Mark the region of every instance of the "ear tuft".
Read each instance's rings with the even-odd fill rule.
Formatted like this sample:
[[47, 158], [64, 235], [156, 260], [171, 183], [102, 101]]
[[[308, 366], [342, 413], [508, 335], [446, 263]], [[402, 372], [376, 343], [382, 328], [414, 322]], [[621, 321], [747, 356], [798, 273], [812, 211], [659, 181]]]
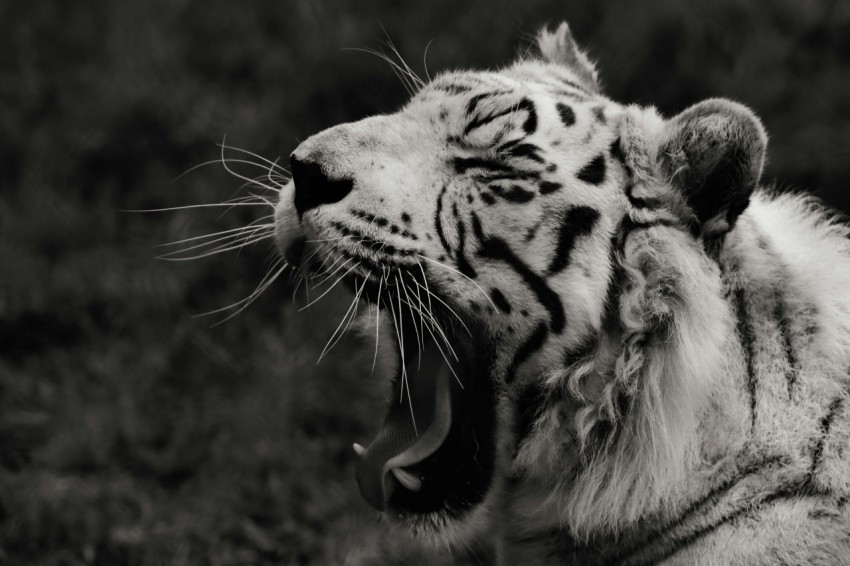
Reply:
[[537, 45], [543, 59], [548, 62], [568, 67], [586, 87], [593, 91], [599, 91], [598, 74], [594, 65], [583, 51], [578, 47], [566, 22], [562, 22], [555, 31], [551, 32], [546, 28], [541, 28], [537, 38]]
[[767, 141], [767, 136], [759, 119], [746, 106], [724, 99], [711, 99], [690, 107], [667, 123], [659, 151], [659, 158], [664, 172], [681, 192], [686, 202], [693, 212], [705, 238], [715, 237], [731, 230], [739, 216], [749, 204], [749, 199], [759, 182], [764, 163]]

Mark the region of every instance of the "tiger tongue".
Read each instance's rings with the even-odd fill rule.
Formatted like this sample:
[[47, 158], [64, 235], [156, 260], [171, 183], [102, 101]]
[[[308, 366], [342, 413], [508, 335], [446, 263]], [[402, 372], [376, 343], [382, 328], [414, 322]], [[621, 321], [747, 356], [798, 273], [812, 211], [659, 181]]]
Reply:
[[450, 387], [450, 370], [442, 359], [424, 352], [421, 365], [411, 364], [404, 384], [398, 383], [405, 390], [400, 398], [397, 391], [383, 424], [372, 444], [363, 451], [357, 465], [356, 476], [361, 494], [368, 503], [380, 511], [385, 509], [390, 497], [400, 483], [410, 490], [418, 490], [419, 480], [404, 468], [421, 462], [436, 451], [444, 442], [451, 427], [452, 419]]

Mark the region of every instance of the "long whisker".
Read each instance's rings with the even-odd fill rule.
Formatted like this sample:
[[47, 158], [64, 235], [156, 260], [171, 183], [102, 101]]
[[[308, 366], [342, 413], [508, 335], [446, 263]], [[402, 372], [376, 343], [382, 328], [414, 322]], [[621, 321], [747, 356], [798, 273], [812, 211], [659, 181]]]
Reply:
[[[215, 238], [229, 234], [227, 233], [241, 232], [245, 231], [247, 227], [257, 226], [255, 223], [262, 220], [265, 220], [272, 217], [272, 215], [267, 215], [256, 220], [246, 226], [242, 226], [235, 228], [208, 234], [191, 237], [175, 241], [156, 245], [155, 247], [167, 247], [207, 238]], [[270, 227], [274, 225], [272, 222], [267, 224], [263, 224], [264, 227]]]
[[387, 39], [383, 43], [391, 50], [393, 54], [398, 60], [400, 62], [404, 72], [410, 79], [417, 91], [423, 87], [425, 83], [412, 69], [403, 58], [398, 50], [390, 38], [388, 33], [384, 30]]
[[[172, 183], [175, 182], [192, 172], [198, 169], [212, 165], [217, 165], [221, 164], [222, 160], [221, 158], [204, 162], [191, 167], [173, 179]], [[249, 165], [265, 170], [269, 170], [268, 166], [248, 160], [232, 158], [225, 158], [230, 163]], [[255, 156], [262, 159], [261, 156]], [[287, 174], [290, 172], [284, 170]], [[228, 148], [231, 149], [238, 149], [236, 148]], [[285, 178], [282, 175], [281, 178]]]
[[[354, 261], [352, 257], [347, 260], [344, 260], [334, 271], [326, 275], [323, 274], [319, 276], [322, 279], [317, 283], [315, 284], [315, 288], [319, 288], [332, 278], [336, 273], [343, 269], [352, 261]], [[334, 262], [328, 270], [333, 269], [333, 266], [337, 264], [337, 262], [344, 258], [338, 258], [340, 259], [334, 261]], [[315, 280], [317, 278], [311, 278], [311, 282]]]
[[227, 145], [224, 140], [219, 144], [221, 148], [235, 151], [254, 157], [268, 164], [269, 167], [278, 170], [287, 175], [290, 175], [290, 171], [279, 165], [278, 160], [272, 161], [260, 155], [239, 147]]
[[328, 287], [328, 289], [317, 298], [312, 301], [305, 306], [299, 309], [299, 312], [304, 310], [308, 308], [320, 300], [325, 296], [341, 281], [352, 271], [360, 265], [358, 261], [357, 263], [347, 270], [343, 275], [339, 276], [333, 284]]
[[274, 233], [268, 233], [234, 245], [222, 248], [217, 248], [211, 251], [187, 257], [174, 257], [169, 254], [158, 256], [156, 258], [166, 261], [190, 261], [212, 256], [243, 248], [273, 237]]
[[445, 344], [449, 349], [456, 361], [459, 358], [451, 347], [446, 336], [442, 333], [442, 329], [432, 320], [431, 325], [425, 326], [432, 338], [435, 345], [446, 363], [447, 366], [455, 378], [462, 389], [464, 388], [462, 383], [447, 357], [445, 352], [440, 346], [439, 341], [430, 328], [432, 327], [440, 333]]
[[429, 290], [425, 287], [422, 287], [420, 283], [416, 281], [417, 286], [421, 287], [425, 290], [429, 297], [429, 302], [431, 297], [440, 303], [456, 318], [460, 324], [462, 326], [469, 336], [473, 336], [471, 332], [459, 314], [444, 301], [438, 296]]
[[[411, 316], [411, 320], [413, 324], [413, 328], [416, 335], [417, 346], [419, 350], [419, 354], [417, 358], [417, 369], [421, 369], [421, 361], [424, 348], [424, 342], [416, 323], [418, 318], [414, 316], [412, 304], [407, 287], [401, 279], [397, 271], [396, 276], [397, 287], [401, 287], [404, 292]], [[421, 316], [420, 318], [420, 324], [421, 322]]]
[[434, 41], [434, 39], [431, 39], [426, 46], [423, 56], [423, 66], [426, 77], [428, 80], [428, 82], [431, 82], [431, 78], [427, 66], [427, 57], [428, 51], [430, 47]]
[[386, 268], [383, 268], [381, 277], [379, 281], [379, 285], [376, 303], [376, 322], [375, 343], [375, 347], [370, 375], [374, 373], [377, 359], [379, 341], [380, 329], [381, 298], [381, 294], [383, 287], [384, 278], [386, 277]]
[[274, 223], [258, 224], [252, 224], [235, 229], [221, 232], [192, 237], [177, 241], [158, 245], [157, 247], [169, 247], [187, 244], [193, 242], [191, 246], [167, 252], [169, 254], [183, 253], [195, 249], [210, 246], [219, 242], [232, 243], [244, 238], [252, 236], [259, 232], [266, 231], [273, 232]]
[[121, 212], [143, 213], [154, 212], [164, 212], [194, 209], [224, 207], [249, 206], [268, 206], [268, 202], [237, 202], [235, 203], [227, 202], [221, 203], [208, 203], [153, 209], [122, 209]]
[[226, 247], [238, 242], [247, 240], [260, 233], [266, 232], [269, 234], [273, 234], [273, 224], [265, 224], [261, 225], [242, 227], [240, 231], [216, 237], [210, 240], [200, 242], [187, 247], [167, 252], [162, 255], [167, 256], [179, 255], [194, 250], [209, 247], [217, 243], [222, 242], [215, 249]]
[[290, 265], [281, 259], [279, 259], [263, 278], [255, 289], [246, 297], [230, 305], [196, 315], [196, 318], [207, 316], [226, 311], [239, 307], [236, 311], [232, 313], [227, 317], [215, 323], [213, 327], [223, 323], [237, 315], [243, 311], [252, 303], [270, 286], [288, 266]]
[[[401, 373], [402, 381], [400, 389], [400, 396], [399, 403], [403, 402], [403, 396], [406, 387], [411, 417], [415, 434], [419, 437], [412, 402], [412, 397], [408, 383], [408, 378], [406, 368], [404, 347], [403, 330], [400, 318], [396, 316], [395, 308], [391, 299], [388, 302], [393, 320], [397, 338], [401, 362]], [[400, 296], [398, 294], [399, 304], [399, 315], [401, 309]]]
[[405, 87], [405, 89], [410, 96], [414, 96], [418, 89], [416, 83], [409, 78], [405, 69], [390, 58], [387, 55], [376, 50], [365, 48], [358, 48], [343, 48], [346, 50], [362, 52], [378, 57], [388, 63], [393, 71]]
[[229, 166], [224, 154], [225, 148], [229, 148], [231, 146], [227, 146], [224, 141], [220, 144], [221, 150], [221, 162], [226, 171], [235, 177], [240, 179], [250, 184], [254, 184], [262, 187], [271, 188], [264, 185], [255, 180], [245, 176], [239, 173]]
[[482, 294], [493, 307], [496, 310], [496, 306], [490, 298], [488, 294], [483, 290], [480, 285], [472, 279], [458, 270], [440, 262], [427, 257], [420, 254], [415, 254], [420, 258], [435, 264], [462, 276], [468, 280], [476, 286]]
[[349, 307], [343, 316], [339, 324], [326, 344], [316, 363], [318, 364], [333, 347], [341, 339], [345, 332], [340, 332], [344, 324], [349, 318], [349, 314], [351, 314], [353, 309], [355, 313], [351, 315], [352, 319], [356, 314], [356, 307], [363, 289], [365, 286], [366, 281], [365, 279], [356, 293]]

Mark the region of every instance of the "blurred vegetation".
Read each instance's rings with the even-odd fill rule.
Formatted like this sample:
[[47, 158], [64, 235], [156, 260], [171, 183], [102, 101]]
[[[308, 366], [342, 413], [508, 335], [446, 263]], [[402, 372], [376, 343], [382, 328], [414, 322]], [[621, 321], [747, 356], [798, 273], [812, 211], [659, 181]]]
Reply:
[[265, 271], [271, 248], [262, 245], [228, 256], [178, 264], [157, 261], [155, 244], [242, 225], [257, 217], [244, 207], [224, 216], [201, 210], [142, 215], [120, 210], [223, 201], [240, 185], [219, 166], [203, 167], [175, 180], [194, 165], [217, 159], [221, 139], [273, 159], [288, 154], [302, 138], [330, 125], [397, 108], [405, 99], [403, 87], [383, 61], [345, 47], [378, 47], [386, 32], [414, 68], [423, 73], [426, 45], [428, 70], [502, 66], [526, 47], [539, 25], [566, 19], [600, 65], [609, 96], [619, 101], [656, 105], [668, 116], [708, 96], [726, 96], [746, 103], [760, 115], [772, 137], [766, 180], [790, 188], [806, 187], [840, 208], [850, 210], [850, 3], [804, 0], [504, 1], [431, 1], [413, 6], [396, 0], [318, 0], [236, 3], [219, 0], [93, 0], [78, 2], [7, 0], [0, 4], [0, 505], [0, 564], [188, 564], [427, 563], [418, 551], [382, 529], [356, 492], [350, 442], [370, 439], [382, 414], [379, 389], [369, 376], [370, 350], [358, 337], [349, 336], [318, 366], [314, 362], [338, 320], [345, 297], [332, 297], [303, 314], [291, 305], [292, 283], [281, 280], [243, 313], [219, 327], [193, 315], [227, 305], [250, 293]]

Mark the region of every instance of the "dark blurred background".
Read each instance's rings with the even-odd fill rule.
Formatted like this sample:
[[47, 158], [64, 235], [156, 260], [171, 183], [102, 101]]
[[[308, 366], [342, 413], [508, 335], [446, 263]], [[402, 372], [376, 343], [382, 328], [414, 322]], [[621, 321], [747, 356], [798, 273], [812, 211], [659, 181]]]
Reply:
[[333, 124], [399, 108], [407, 95], [385, 61], [347, 48], [380, 48], [388, 36], [420, 75], [427, 45], [427, 70], [503, 66], [525, 49], [540, 25], [567, 19], [579, 40], [599, 63], [607, 93], [617, 101], [656, 105], [669, 116], [706, 97], [725, 96], [746, 103], [761, 116], [771, 137], [765, 179], [787, 190], [809, 189], [836, 207], [850, 210], [850, 2], [813, 0], [469, 1], [316, 0], [239, 3], [221, 0], [91, 0], [79, 2], [3, 0], [0, 11], [0, 564], [204, 564], [411, 563], [425, 559], [395, 536], [377, 536], [382, 528], [356, 491], [350, 442], [370, 440], [382, 412], [378, 390], [369, 373], [371, 343], [349, 335], [321, 364], [314, 363], [346, 306], [346, 297], [331, 297], [302, 314], [290, 305], [293, 283], [281, 279], [247, 310], [221, 326], [195, 315], [233, 303], [253, 291], [268, 266], [269, 242], [233, 254], [184, 263], [159, 262], [157, 244], [243, 225], [265, 211], [242, 207], [221, 217], [219, 209], [140, 214], [121, 210], [220, 202], [232, 196], [241, 183], [216, 164], [175, 179], [195, 165], [218, 158], [221, 139], [272, 159], [286, 157], [302, 138]]

